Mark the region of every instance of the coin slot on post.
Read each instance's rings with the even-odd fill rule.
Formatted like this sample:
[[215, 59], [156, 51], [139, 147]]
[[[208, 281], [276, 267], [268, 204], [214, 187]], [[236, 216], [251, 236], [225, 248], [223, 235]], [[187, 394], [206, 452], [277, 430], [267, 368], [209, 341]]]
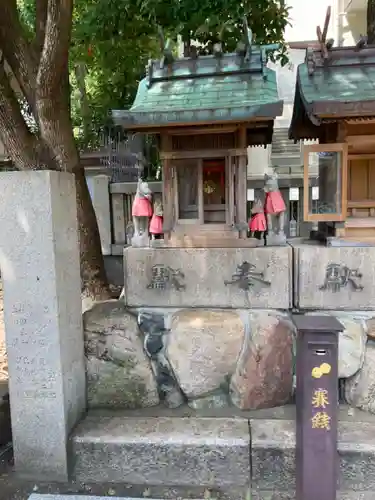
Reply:
[[336, 495], [339, 465], [337, 447], [338, 407], [338, 335], [344, 328], [336, 318], [328, 316], [313, 316], [293, 315], [293, 321], [297, 330], [296, 387], [296, 500], [315, 500], [319, 498], [326, 500], [336, 500]]

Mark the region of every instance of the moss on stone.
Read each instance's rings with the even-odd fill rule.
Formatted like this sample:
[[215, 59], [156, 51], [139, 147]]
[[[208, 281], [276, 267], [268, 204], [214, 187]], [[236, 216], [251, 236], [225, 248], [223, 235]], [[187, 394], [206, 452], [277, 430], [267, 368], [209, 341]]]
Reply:
[[100, 364], [100, 377], [90, 377], [90, 372], [88, 376], [88, 404], [90, 408], [126, 408], [133, 409], [155, 405], [155, 398], [152, 392], [148, 391], [146, 384], [132, 372], [131, 362], [120, 365], [106, 361]]

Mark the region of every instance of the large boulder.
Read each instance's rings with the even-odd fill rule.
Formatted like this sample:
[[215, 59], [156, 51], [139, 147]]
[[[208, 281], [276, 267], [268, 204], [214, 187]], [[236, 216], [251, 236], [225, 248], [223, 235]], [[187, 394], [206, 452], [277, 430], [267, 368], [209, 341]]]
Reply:
[[341, 316], [337, 318], [345, 328], [339, 335], [338, 370], [339, 378], [349, 378], [359, 371], [363, 364], [364, 360], [367, 337], [361, 321], [357, 321], [347, 317]]
[[232, 401], [237, 407], [243, 410], [249, 410], [274, 407], [285, 404], [291, 399], [293, 387], [293, 326], [289, 320], [264, 312], [253, 312], [250, 317], [251, 331], [240, 357], [235, 371], [231, 379], [230, 388], [230, 393]]
[[371, 317], [366, 320], [366, 331], [367, 335], [370, 339], [375, 340], [375, 317]]
[[171, 329], [167, 340], [166, 355], [177, 381], [185, 395], [190, 399], [200, 397], [228, 384], [228, 379], [234, 370], [243, 344], [245, 331], [243, 322], [238, 314], [234, 311], [225, 311], [190, 309], [179, 311], [172, 316]]
[[367, 343], [363, 366], [354, 376], [345, 381], [345, 396], [348, 403], [357, 408], [373, 413], [375, 413], [375, 344], [372, 340]]
[[316, 311], [307, 313], [309, 316], [333, 316], [344, 326], [343, 331], [339, 333], [338, 344], [338, 378], [347, 378], [353, 376], [362, 366], [364, 359], [366, 340], [366, 326], [365, 321], [353, 315], [331, 311]]
[[84, 323], [85, 347], [88, 390], [88, 405], [92, 408], [104, 407], [117, 408], [137, 408], [153, 406], [159, 403], [158, 389], [149, 360], [144, 352], [142, 340], [136, 318], [128, 312], [122, 301], [113, 300], [95, 304], [90, 310], [86, 311], [83, 317]]

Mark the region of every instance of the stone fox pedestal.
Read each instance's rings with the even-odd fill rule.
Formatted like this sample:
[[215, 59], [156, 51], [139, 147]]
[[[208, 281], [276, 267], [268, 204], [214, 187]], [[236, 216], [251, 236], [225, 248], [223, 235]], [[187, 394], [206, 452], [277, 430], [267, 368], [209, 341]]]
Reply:
[[44, 171], [1, 173], [0, 178], [0, 206], [2, 217], [0, 236], [0, 262], [4, 292], [4, 304], [6, 339], [9, 368], [9, 385], [14, 453], [16, 470], [37, 480], [68, 480], [67, 450], [68, 436], [86, 408], [85, 370], [80, 289], [80, 276], [75, 184], [74, 176], [68, 173]]

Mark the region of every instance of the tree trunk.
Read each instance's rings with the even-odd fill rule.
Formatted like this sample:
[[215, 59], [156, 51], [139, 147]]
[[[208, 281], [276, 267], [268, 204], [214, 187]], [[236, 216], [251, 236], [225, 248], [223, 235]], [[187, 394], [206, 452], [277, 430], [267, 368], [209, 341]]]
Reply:
[[83, 131], [83, 135], [85, 139], [85, 145], [89, 140], [91, 134], [90, 125], [90, 109], [87, 95], [85, 78], [86, 76], [86, 69], [84, 63], [78, 63], [74, 68], [77, 85], [80, 95], [80, 109], [82, 117]]
[[191, 53], [190, 55], [191, 45], [191, 40], [189, 36], [187, 39], [183, 40], [183, 53], [184, 57], [190, 57]]
[[112, 298], [108, 287], [104, 265], [104, 261], [101, 250], [101, 243], [97, 221], [86, 181], [83, 168], [79, 167], [75, 172], [77, 196], [77, 204], [79, 232], [81, 273], [82, 287], [82, 295], [97, 300], [104, 300]]
[[97, 222], [73, 134], [70, 112], [70, 102], [68, 60], [72, 22], [73, 0], [39, 0], [36, 19], [36, 38], [31, 46], [26, 40], [20, 23], [15, 0], [0, 0], [0, 48], [32, 110], [38, 129], [38, 134], [32, 134], [25, 123], [18, 103], [3, 64], [0, 65], [0, 134], [6, 150], [18, 170], [37, 169], [46, 169], [67, 171], [75, 175], [77, 192], [77, 206], [81, 267], [82, 295], [95, 300], [110, 299], [110, 293], [106, 277]]
[[375, 44], [375, 0], [368, 0], [367, 7], [367, 38], [368, 44]]

